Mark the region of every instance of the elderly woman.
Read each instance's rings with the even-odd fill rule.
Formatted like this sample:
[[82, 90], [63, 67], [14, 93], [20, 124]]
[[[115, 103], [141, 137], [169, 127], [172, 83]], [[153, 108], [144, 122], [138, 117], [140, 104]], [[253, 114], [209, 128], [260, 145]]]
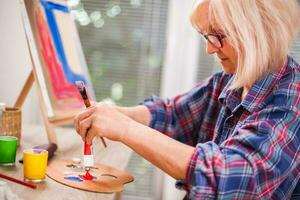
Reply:
[[300, 199], [300, 66], [287, 54], [297, 34], [300, 21], [300, 11], [296, 0], [202, 0], [197, 3], [191, 16], [192, 24], [207, 41], [207, 53], [216, 55], [222, 65], [224, 72], [215, 74], [186, 93], [165, 101], [155, 97], [145, 100], [144, 105], [130, 108], [114, 107], [99, 103], [79, 114], [75, 118], [75, 125], [77, 132], [90, 144], [95, 136], [101, 136], [124, 143], [162, 170], [178, 180], [177, 187], [187, 190], [187, 199]]

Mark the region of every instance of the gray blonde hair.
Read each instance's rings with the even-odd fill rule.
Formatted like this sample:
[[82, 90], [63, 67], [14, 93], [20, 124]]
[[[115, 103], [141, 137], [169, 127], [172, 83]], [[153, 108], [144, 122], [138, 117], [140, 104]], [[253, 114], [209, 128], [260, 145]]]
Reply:
[[[205, 0], [209, 2], [209, 25], [214, 28], [221, 29], [227, 37], [227, 39], [236, 51], [238, 56], [236, 72], [235, 78], [231, 86], [232, 89], [247, 86], [252, 86], [254, 82], [267, 73], [282, 67], [286, 61], [287, 56], [299, 30], [300, 22], [300, 9], [297, 0]], [[199, 13], [198, 9], [203, 1], [198, 0], [191, 16], [191, 22], [196, 29], [199, 29], [198, 20]]]

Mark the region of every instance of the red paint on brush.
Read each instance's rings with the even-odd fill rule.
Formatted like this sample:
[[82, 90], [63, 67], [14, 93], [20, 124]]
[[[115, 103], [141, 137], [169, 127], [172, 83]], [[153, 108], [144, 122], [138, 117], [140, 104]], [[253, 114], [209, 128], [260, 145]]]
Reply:
[[84, 103], [87, 108], [91, 106], [90, 102], [87, 98], [86, 100], [85, 98]]

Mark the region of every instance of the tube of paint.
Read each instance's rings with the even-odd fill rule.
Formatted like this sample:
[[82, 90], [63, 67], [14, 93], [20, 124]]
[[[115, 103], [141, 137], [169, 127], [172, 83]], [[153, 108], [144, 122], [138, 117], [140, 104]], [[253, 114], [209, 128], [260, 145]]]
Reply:
[[84, 167], [86, 168], [93, 167], [94, 165], [94, 159], [92, 149], [92, 145], [88, 144], [85, 141], [84, 146], [84, 154], [83, 158], [84, 162]]

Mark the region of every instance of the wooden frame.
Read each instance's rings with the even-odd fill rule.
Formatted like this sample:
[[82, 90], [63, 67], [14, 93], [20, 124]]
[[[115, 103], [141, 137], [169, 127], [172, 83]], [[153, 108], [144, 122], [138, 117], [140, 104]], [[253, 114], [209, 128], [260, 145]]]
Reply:
[[[38, 92], [39, 100], [41, 108], [43, 121], [45, 126], [49, 142], [56, 143], [57, 145], [57, 140], [54, 127], [54, 124], [50, 122], [47, 116], [45, 105], [41, 96], [40, 90], [38, 88]], [[23, 104], [34, 82], [36, 78], [35, 79], [35, 74], [34, 70], [32, 70], [29, 75], [20, 93], [14, 106], [17, 107], [22, 107]]]
[[[57, 141], [55, 132], [54, 125], [62, 125], [69, 124], [73, 121], [73, 117], [67, 118], [63, 118], [50, 121], [48, 117], [47, 118], [47, 113], [40, 90], [41, 89], [38, 89], [38, 93], [40, 105], [41, 108], [43, 121], [47, 132], [48, 140], [49, 142], [56, 143], [57, 145]], [[35, 80], [35, 75], [34, 66], [30, 73], [15, 103], [14, 107], [22, 107], [23, 104]], [[105, 138], [100, 137], [101, 140], [105, 148], [107, 145], [104, 139]], [[40, 88], [39, 84], [37, 88]]]

